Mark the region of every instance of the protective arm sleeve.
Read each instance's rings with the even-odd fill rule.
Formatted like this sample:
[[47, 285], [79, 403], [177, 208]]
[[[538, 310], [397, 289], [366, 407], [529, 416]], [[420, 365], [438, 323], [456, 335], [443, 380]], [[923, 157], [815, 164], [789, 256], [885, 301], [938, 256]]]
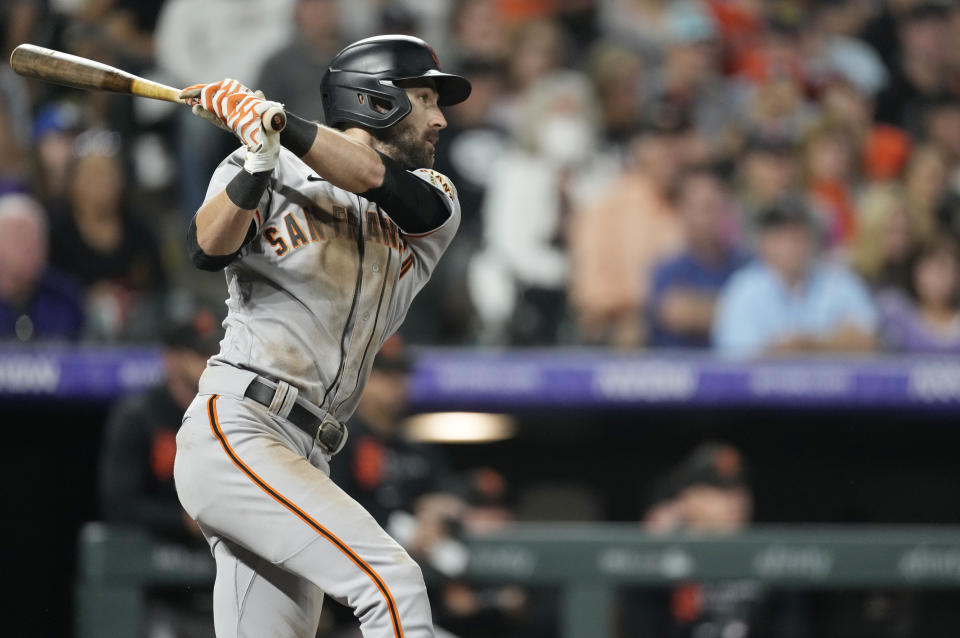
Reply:
[[406, 170], [395, 160], [377, 151], [385, 167], [383, 183], [379, 186], [359, 195], [382, 206], [390, 217], [399, 227], [403, 233], [416, 235], [429, 233], [443, 225], [452, 214], [444, 195], [438, 190]]
[[204, 252], [198, 243], [196, 222], [194, 218], [190, 224], [188, 231], [188, 251], [192, 262], [198, 269], [215, 272], [223, 269], [239, 256], [243, 249], [254, 237], [258, 231], [256, 221], [252, 220], [242, 245], [237, 251], [227, 255], [210, 255]]

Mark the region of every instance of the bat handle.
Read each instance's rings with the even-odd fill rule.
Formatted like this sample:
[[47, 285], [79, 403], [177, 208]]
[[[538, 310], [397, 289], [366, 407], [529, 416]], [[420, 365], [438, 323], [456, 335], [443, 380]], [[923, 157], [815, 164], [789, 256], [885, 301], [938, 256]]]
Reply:
[[[287, 118], [283, 109], [279, 107], [272, 107], [264, 112], [261, 117], [261, 120], [264, 130], [272, 130], [279, 133], [285, 129], [287, 122]], [[200, 103], [199, 98], [192, 97], [181, 101], [188, 106], [193, 106]]]
[[265, 130], [272, 130], [278, 132], [283, 131], [287, 123], [287, 118], [283, 109], [279, 107], [272, 107], [263, 113], [261, 117], [263, 126]]

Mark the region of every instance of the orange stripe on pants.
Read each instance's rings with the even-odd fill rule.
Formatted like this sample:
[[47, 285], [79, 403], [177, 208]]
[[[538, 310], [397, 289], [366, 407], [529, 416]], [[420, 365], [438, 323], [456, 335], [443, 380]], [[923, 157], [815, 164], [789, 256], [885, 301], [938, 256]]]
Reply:
[[386, 600], [393, 627], [395, 638], [403, 638], [403, 633], [394, 599], [383, 581], [373, 568], [372, 568], [340, 539], [283, 496], [260, 477], [239, 458], [228, 442], [220, 426], [216, 409], [217, 394], [213, 394], [207, 402], [208, 417], [211, 429], [226, 453], [234, 464], [254, 483], [275, 500], [315, 530], [335, 546], [365, 573], [369, 576]]

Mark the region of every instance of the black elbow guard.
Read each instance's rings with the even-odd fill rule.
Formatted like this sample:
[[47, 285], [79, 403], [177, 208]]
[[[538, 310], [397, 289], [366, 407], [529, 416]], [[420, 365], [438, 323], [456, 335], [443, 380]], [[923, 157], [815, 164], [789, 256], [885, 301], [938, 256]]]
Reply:
[[252, 220], [242, 247], [233, 253], [225, 255], [207, 255], [199, 245], [197, 237], [197, 230], [195, 220], [191, 220], [188, 232], [188, 250], [191, 261], [197, 269], [213, 272], [220, 271], [232, 262], [240, 253], [243, 247], [255, 236], [257, 229], [255, 221]]
[[440, 227], [449, 219], [451, 212], [447, 205], [445, 196], [426, 182], [407, 171], [395, 160], [377, 151], [381, 158], [385, 167], [384, 177], [381, 185], [359, 195], [384, 207], [385, 211], [405, 234], [419, 234], [428, 233]]

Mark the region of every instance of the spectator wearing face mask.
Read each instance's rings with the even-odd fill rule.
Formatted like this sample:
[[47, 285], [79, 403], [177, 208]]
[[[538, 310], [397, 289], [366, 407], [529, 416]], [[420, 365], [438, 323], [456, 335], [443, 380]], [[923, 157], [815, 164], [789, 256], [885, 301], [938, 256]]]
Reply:
[[576, 72], [562, 72], [542, 78], [528, 93], [523, 104], [523, 124], [516, 129], [512, 146], [492, 168], [482, 211], [485, 245], [470, 263], [468, 278], [471, 296], [481, 322], [482, 340], [523, 345], [555, 343], [560, 339], [566, 313], [569, 272], [570, 214], [596, 197], [614, 171], [615, 162], [598, 150], [599, 117], [595, 96], [586, 78]]

